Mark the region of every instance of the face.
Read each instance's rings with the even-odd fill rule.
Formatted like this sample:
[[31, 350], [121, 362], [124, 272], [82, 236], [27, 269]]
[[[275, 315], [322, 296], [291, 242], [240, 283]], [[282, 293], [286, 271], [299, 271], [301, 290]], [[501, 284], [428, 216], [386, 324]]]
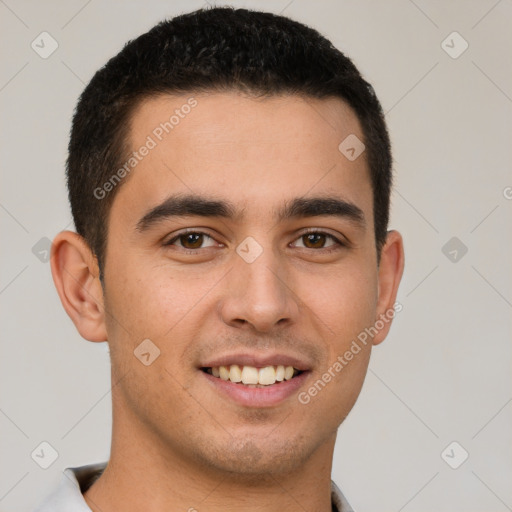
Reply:
[[[374, 236], [372, 193], [365, 152], [352, 162], [337, 147], [349, 134], [364, 139], [357, 117], [340, 99], [318, 100], [288, 96], [254, 99], [233, 92], [188, 96], [163, 96], [146, 100], [133, 114], [130, 145], [141, 157], [117, 193], [110, 212], [105, 269], [105, 316], [115, 382], [113, 406], [139, 430], [147, 432], [164, 450], [211, 468], [243, 474], [286, 471], [305, 463], [320, 447], [333, 444], [336, 430], [351, 409], [361, 389], [369, 360], [371, 343], [364, 344], [349, 362], [343, 357], [363, 330], [376, 322], [383, 306], [379, 301], [379, 277]], [[171, 127], [163, 125], [176, 112]], [[140, 362], [133, 352], [145, 354]]]

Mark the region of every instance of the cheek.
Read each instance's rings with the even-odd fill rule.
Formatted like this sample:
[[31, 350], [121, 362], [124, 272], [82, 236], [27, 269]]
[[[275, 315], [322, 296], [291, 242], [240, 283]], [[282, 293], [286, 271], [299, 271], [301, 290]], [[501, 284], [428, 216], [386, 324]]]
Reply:
[[376, 274], [369, 265], [350, 265], [350, 269], [346, 268], [339, 268], [329, 275], [301, 280], [305, 284], [298, 295], [305, 298], [303, 307], [306, 315], [311, 319], [319, 341], [323, 343], [325, 350], [325, 357], [309, 387], [298, 398], [300, 403], [306, 405], [325, 421], [326, 426], [333, 424], [346, 416], [354, 404], [361, 390], [367, 370], [371, 349], [371, 343], [363, 343], [357, 338], [366, 328], [374, 323], [376, 313], [377, 295]]
[[349, 270], [340, 268], [339, 271], [314, 279], [309, 278], [302, 281], [306, 284], [298, 295], [305, 298], [303, 307], [312, 311], [312, 317], [318, 324], [317, 328], [321, 329], [329, 339], [329, 347], [331, 354], [340, 352], [362, 331], [375, 321], [377, 298], [376, 273], [366, 268], [351, 266]]
[[172, 346], [177, 349], [188, 342], [195, 329], [200, 327], [192, 320], [196, 314], [203, 309], [208, 300], [208, 295], [220, 278], [216, 273], [206, 271], [191, 273], [190, 270], [180, 269], [167, 263], [145, 267], [141, 264], [120, 266], [120, 271], [111, 273], [110, 277], [114, 280], [113, 293], [110, 301], [111, 311], [118, 321], [118, 326], [112, 326], [118, 336], [125, 339], [129, 337], [135, 345], [148, 337], [162, 348], [172, 341]]

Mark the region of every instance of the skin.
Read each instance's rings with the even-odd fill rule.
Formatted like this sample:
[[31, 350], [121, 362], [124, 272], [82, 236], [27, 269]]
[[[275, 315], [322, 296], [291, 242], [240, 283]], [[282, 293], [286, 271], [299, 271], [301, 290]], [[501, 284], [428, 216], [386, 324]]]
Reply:
[[[337, 429], [353, 407], [365, 379], [371, 348], [386, 338], [391, 321], [305, 406], [298, 401], [296, 393], [273, 407], [243, 407], [218, 392], [199, 372], [198, 364], [228, 351], [280, 352], [304, 356], [312, 366], [301, 391], [307, 390], [350, 346], [356, 336], [394, 306], [404, 263], [402, 238], [397, 231], [389, 231], [378, 266], [373, 223], [373, 199], [365, 152], [352, 163], [337, 148], [350, 133], [364, 139], [354, 111], [339, 99], [316, 99], [288, 96], [255, 99], [232, 92], [193, 95], [199, 104], [143, 159], [119, 187], [109, 217], [104, 289], [100, 283], [97, 261], [82, 237], [67, 230], [55, 236], [51, 272], [64, 307], [84, 339], [96, 342], [108, 340], [112, 362], [113, 431], [111, 457], [105, 472], [84, 496], [93, 511], [134, 511], [205, 510], [330, 511], [330, 474]], [[165, 219], [141, 233], [135, 226], [148, 210], [176, 193], [203, 195], [232, 203], [236, 211], [245, 213], [232, 219], [194, 216]], [[276, 221], [274, 213], [294, 198], [329, 196], [352, 202], [364, 212], [364, 227], [346, 218], [325, 215]], [[133, 150], [143, 145], [148, 135], [190, 96], [167, 95], [145, 100], [133, 114], [130, 137]], [[133, 350], [147, 337], [160, 349], [160, 356], [148, 367], [134, 357]], [[235, 250], [248, 235], [254, 238], [264, 251], [253, 263], [246, 263]], [[163, 245], [187, 227], [209, 234], [197, 250], [182, 239], [169, 246]], [[308, 227], [347, 242], [344, 247], [328, 236], [320, 237], [320, 244], [311, 246], [303, 236]]]

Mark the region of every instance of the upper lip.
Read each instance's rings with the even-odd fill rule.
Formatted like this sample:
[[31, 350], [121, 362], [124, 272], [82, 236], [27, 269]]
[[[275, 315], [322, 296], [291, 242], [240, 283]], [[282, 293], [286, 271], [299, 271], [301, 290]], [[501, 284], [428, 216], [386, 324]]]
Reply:
[[311, 368], [311, 364], [302, 358], [296, 356], [277, 353], [270, 353], [260, 354], [244, 352], [242, 353], [233, 353], [217, 356], [213, 359], [204, 362], [200, 364], [200, 368], [204, 368], [224, 366], [229, 366], [235, 364], [242, 366], [262, 367], [283, 365], [284, 366], [291, 366], [301, 371], [306, 371]]

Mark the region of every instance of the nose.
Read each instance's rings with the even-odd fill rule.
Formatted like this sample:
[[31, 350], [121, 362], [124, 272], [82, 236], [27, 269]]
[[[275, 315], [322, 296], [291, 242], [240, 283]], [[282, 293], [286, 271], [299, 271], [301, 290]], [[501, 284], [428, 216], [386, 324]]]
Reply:
[[278, 259], [273, 255], [271, 250], [265, 250], [255, 261], [249, 263], [238, 257], [232, 270], [228, 273], [225, 291], [221, 303], [220, 311], [222, 319], [228, 326], [240, 328], [248, 328], [263, 333], [267, 333], [275, 329], [296, 323], [299, 313], [299, 300], [293, 291], [293, 285], [287, 272], [279, 263]]

